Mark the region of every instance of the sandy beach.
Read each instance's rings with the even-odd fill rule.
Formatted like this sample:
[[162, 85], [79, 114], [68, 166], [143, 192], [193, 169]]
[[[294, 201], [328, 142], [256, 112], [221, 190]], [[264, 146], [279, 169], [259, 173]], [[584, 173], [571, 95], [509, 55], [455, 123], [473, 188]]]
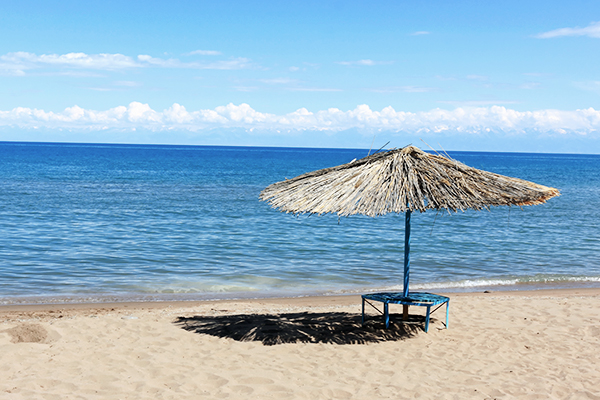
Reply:
[[[206, 302], [87, 304], [63, 305], [7, 306], [0, 309], [0, 399], [405, 399], [600, 399], [600, 288], [506, 292], [450, 294], [450, 328], [444, 330], [442, 309], [434, 313], [429, 333], [423, 332], [422, 307], [411, 307], [411, 320], [405, 325], [394, 324], [391, 330], [381, 329], [381, 318], [370, 310], [370, 323], [363, 329], [360, 323], [360, 296], [350, 296]], [[390, 306], [395, 319], [400, 319], [401, 306]]]

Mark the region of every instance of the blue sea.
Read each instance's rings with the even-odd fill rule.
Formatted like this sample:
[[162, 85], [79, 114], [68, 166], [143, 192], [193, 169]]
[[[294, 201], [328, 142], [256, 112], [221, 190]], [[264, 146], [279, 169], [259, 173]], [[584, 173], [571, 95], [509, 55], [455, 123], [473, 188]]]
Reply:
[[[269, 184], [313, 170], [337, 165], [366, 156], [369, 150], [339, 149], [30, 143], [0, 142], [0, 304], [132, 301], [187, 300], [345, 294], [402, 289], [404, 222], [403, 214], [380, 217], [295, 216], [279, 212], [259, 200], [259, 192]], [[411, 262], [411, 290], [446, 291], [508, 290], [600, 286], [600, 155], [455, 152], [448, 155], [468, 165], [558, 188], [563, 194], [543, 205], [527, 207], [501, 207], [486, 211], [414, 213], [412, 219]]]

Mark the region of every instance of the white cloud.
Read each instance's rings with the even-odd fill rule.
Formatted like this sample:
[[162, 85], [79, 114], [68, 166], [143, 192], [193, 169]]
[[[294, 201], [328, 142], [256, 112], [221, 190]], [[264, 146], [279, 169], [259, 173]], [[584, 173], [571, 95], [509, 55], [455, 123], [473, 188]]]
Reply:
[[372, 92], [383, 93], [396, 93], [400, 92], [411, 93], [421, 93], [430, 92], [436, 89], [427, 87], [414, 86], [408, 85], [410, 86], [394, 86], [368, 90]]
[[131, 87], [137, 87], [142, 85], [141, 83], [133, 81], [115, 81], [114, 84], [118, 86]]
[[403, 86], [401, 87], [400, 87], [403, 92], [410, 93], [419, 93], [428, 92], [432, 90], [432, 88], [416, 86]]
[[274, 78], [270, 79], [261, 79], [260, 81], [264, 83], [271, 84], [287, 84], [296, 83], [297, 81], [298, 80], [287, 78]]
[[372, 66], [376, 64], [375, 61], [368, 59], [362, 59], [364, 60], [352, 61], [346, 61], [338, 62], [338, 64], [345, 65], [357, 65]]
[[233, 70], [253, 68], [253, 64], [252, 64], [250, 59], [241, 57], [240, 57], [227, 60], [215, 61], [208, 63], [194, 63], [194, 67], [193, 65], [192, 68], [203, 69], [226, 70]]
[[201, 69], [231, 70], [236, 69], [241, 69], [250, 67], [250, 60], [245, 58], [239, 58], [209, 62], [183, 62], [177, 59], [166, 59], [158, 58], [147, 55], [138, 55], [137, 58], [143, 67], [147, 65], [164, 68], [178, 68]]
[[309, 69], [313, 69], [314, 70], [319, 69], [321, 65], [316, 63], [302, 62], [303, 67], [293, 66], [292, 66], [287, 69], [291, 72], [306, 71]]
[[82, 78], [86, 78], [90, 77], [97, 78], [104, 78], [108, 76], [103, 73], [91, 72], [87, 70], [83, 71], [79, 70], [63, 70], [65, 71], [51, 72], [37, 73], [36, 76], [64, 76]]
[[378, 131], [401, 132], [422, 134], [431, 133], [459, 133], [476, 134], [491, 132], [522, 133], [533, 132], [555, 134], [571, 133], [598, 136], [600, 131], [600, 111], [591, 108], [571, 111], [552, 110], [518, 111], [495, 105], [490, 107], [459, 107], [452, 110], [435, 109], [423, 112], [414, 112], [397, 111], [390, 106], [375, 112], [367, 105], [361, 105], [352, 110], [345, 111], [335, 108], [312, 112], [303, 107], [289, 114], [278, 115], [256, 111], [247, 104], [219, 106], [212, 110], [189, 111], [183, 106], [176, 103], [162, 111], [153, 110], [148, 104], [133, 102], [126, 106], [119, 106], [105, 111], [87, 110], [77, 106], [70, 107], [61, 112], [56, 112], [20, 107], [7, 111], [0, 111], [0, 127], [16, 127], [24, 129], [101, 130], [109, 129], [122, 130], [147, 129], [153, 131], [178, 130], [196, 131], [215, 128], [241, 128], [249, 131], [258, 130], [275, 132], [284, 131], [323, 131], [336, 132], [354, 129], [367, 132]]
[[228, 70], [251, 68], [252, 64], [249, 59], [241, 57], [208, 62], [182, 62], [175, 58], [167, 59], [159, 58], [148, 55], [138, 55], [135, 59], [122, 54], [109, 54], [105, 53], [88, 55], [84, 53], [50, 54], [37, 55], [29, 52], [13, 52], [0, 56], [0, 73], [5, 74], [19, 76], [25, 75], [28, 70], [52, 67], [59, 68], [70, 68], [98, 70], [118, 70], [147, 67], [203, 69]]
[[127, 112], [128, 116], [128, 120], [135, 123], [141, 122], [142, 123], [150, 123], [150, 124], [162, 121], [162, 117], [164, 113], [160, 113], [152, 110], [148, 104], [144, 104], [137, 102], [133, 102], [129, 104]]
[[417, 31], [412, 33], [411, 32], [411, 36], [427, 35], [431, 33], [432, 32], [426, 31]]
[[83, 53], [69, 53], [61, 55], [55, 54], [47, 54], [37, 55], [33, 53], [25, 52], [13, 52], [0, 56], [0, 71], [4, 71], [11, 72], [15, 75], [24, 75], [27, 70], [47, 66], [108, 70], [115, 70], [127, 68], [139, 67], [140, 65], [130, 57], [120, 54], [98, 54], [90, 55]]
[[454, 81], [459, 80], [456, 77], [452, 76], [448, 76], [436, 75], [435, 78], [442, 81]]
[[125, 88], [131, 88], [138, 87], [142, 86], [142, 83], [133, 81], [125, 81], [115, 81], [112, 83], [112, 87], [88, 87], [87, 89], [96, 91], [107, 92], [119, 91], [128, 90]]
[[574, 85], [578, 88], [582, 90], [589, 91], [597, 92], [600, 93], [600, 81], [585, 81], [583, 82], [574, 82]]
[[207, 55], [212, 56], [221, 55], [223, 54], [219, 51], [207, 50], [197, 50], [184, 54], [187, 55]]
[[102, 87], [88, 87], [87, 89], [95, 91], [104, 92], [109, 92], [116, 91], [118, 90], [114, 88]]
[[527, 82], [520, 85], [519, 88], [529, 90], [535, 89], [539, 87], [540, 87], [541, 84], [538, 82]]
[[137, 59], [140, 63], [140, 65], [151, 65], [161, 67], [174, 67], [178, 68], [185, 64], [177, 59], [165, 59], [153, 57], [149, 55], [137, 55]]
[[208, 62], [182, 62], [177, 59], [164, 59], [148, 56], [150, 55], [138, 55], [138, 59], [142, 65], [149, 65], [164, 68], [178, 68], [201, 69], [226, 70], [233, 70], [251, 68], [252, 65], [249, 59], [240, 57], [227, 60], [223, 60]]
[[191, 114], [186, 110], [184, 106], [174, 103], [170, 108], [163, 111], [164, 116], [166, 121], [171, 122], [177, 124], [183, 124], [192, 122], [193, 118]]
[[295, 87], [293, 88], [289, 88], [287, 89], [291, 91], [310, 92], [339, 92], [343, 91], [341, 89], [333, 88], [323, 88], [299, 87]]
[[598, 22], [592, 22], [589, 26], [582, 28], [577, 27], [573, 28], [562, 28], [553, 30], [535, 35], [536, 38], [546, 39], [551, 38], [561, 37], [568, 36], [587, 36], [593, 38], [600, 38], [600, 21]]
[[363, 60], [353, 61], [343, 61], [337, 62], [338, 64], [348, 66], [371, 66], [388, 64], [392, 64], [394, 62], [390, 61], [376, 61], [368, 59], [361, 59]]

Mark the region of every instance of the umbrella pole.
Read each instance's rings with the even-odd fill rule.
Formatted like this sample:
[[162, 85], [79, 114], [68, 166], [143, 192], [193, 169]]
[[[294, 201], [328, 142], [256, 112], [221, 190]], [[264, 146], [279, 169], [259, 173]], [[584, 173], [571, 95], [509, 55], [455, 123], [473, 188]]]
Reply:
[[[403, 296], [407, 297], [409, 293], [409, 281], [410, 259], [410, 225], [411, 211], [407, 210], [405, 213], [405, 232], [404, 255], [404, 281]], [[407, 320], [409, 307], [408, 305], [403, 305], [403, 320]]]

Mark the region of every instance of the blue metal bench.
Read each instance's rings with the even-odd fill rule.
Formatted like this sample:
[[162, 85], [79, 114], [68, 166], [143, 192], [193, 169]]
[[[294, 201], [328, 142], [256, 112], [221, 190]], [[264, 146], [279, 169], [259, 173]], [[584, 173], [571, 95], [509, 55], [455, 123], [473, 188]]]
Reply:
[[[362, 320], [363, 326], [365, 321], [365, 302], [367, 302], [376, 309], [369, 301], [376, 301], [384, 303], [384, 317], [385, 327], [389, 328], [389, 309], [388, 305], [391, 303], [396, 304], [401, 304], [405, 306], [422, 306], [427, 307], [425, 330], [428, 333], [430, 314], [434, 312], [446, 303], [446, 318], [445, 327], [448, 328], [449, 297], [423, 292], [411, 292], [406, 296], [399, 292], [388, 292], [386, 293], [375, 293], [362, 295]], [[432, 312], [430, 308], [434, 306], [438, 306]]]

